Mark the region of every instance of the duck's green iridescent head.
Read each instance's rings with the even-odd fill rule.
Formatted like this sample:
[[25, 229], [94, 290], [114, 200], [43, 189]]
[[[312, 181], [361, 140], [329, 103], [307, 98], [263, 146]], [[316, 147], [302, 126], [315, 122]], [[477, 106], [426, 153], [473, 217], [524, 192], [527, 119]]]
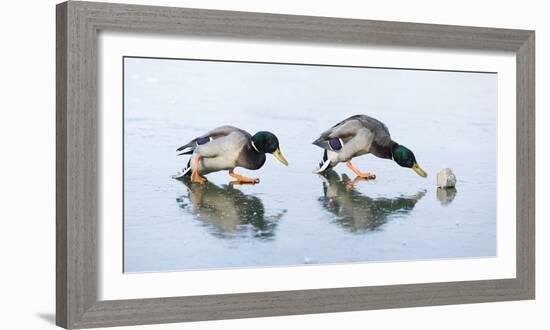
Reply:
[[258, 131], [252, 138], [252, 144], [255, 149], [259, 152], [270, 153], [282, 163], [285, 165], [289, 165], [287, 161], [282, 154], [279, 148], [279, 142], [277, 137], [273, 133], [266, 131]]
[[419, 167], [414, 156], [413, 152], [404, 146], [397, 144], [392, 148], [392, 154], [394, 161], [403, 167], [411, 168], [419, 175], [423, 177], [427, 177], [427, 173]]

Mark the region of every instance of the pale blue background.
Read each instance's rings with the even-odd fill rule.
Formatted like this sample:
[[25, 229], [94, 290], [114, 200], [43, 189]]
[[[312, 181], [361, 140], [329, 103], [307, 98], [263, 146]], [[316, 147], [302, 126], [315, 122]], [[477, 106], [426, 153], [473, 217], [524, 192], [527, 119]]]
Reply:
[[[497, 76], [492, 74], [261, 64], [125, 58], [125, 178], [124, 267], [126, 272], [161, 271], [206, 268], [293, 265], [308, 263], [334, 263], [494, 256], [496, 252], [496, 130]], [[201, 192], [210, 205], [226, 210], [218, 215], [215, 210], [194, 211], [187, 186], [169, 177], [185, 165], [187, 158], [175, 156], [175, 149], [194, 137], [222, 124], [232, 124], [253, 133], [258, 130], [270, 130], [279, 137], [282, 150], [291, 166], [285, 167], [269, 156], [264, 168], [254, 172], [240, 172], [262, 178], [259, 185], [238, 187], [231, 190], [225, 186], [230, 180], [225, 172], [208, 175], [209, 180], [217, 185]], [[355, 160], [356, 167], [377, 173], [376, 181], [358, 183], [352, 195], [338, 188], [334, 198], [324, 198], [323, 179], [310, 172], [321, 159], [322, 150], [310, 144], [324, 129], [355, 113], [365, 113], [386, 123], [394, 139], [413, 150], [420, 164], [430, 175], [426, 180], [390, 161], [364, 156]], [[443, 167], [452, 167], [459, 179], [455, 199], [445, 201], [435, 187], [435, 173]], [[240, 224], [234, 220], [239, 217], [261, 222]], [[352, 174], [345, 166], [340, 165], [335, 172]]]

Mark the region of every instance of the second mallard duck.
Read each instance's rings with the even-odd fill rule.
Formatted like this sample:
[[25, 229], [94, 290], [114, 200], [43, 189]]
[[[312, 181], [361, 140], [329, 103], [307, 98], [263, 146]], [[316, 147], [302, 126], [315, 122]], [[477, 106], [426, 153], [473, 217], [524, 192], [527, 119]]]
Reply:
[[174, 177], [179, 178], [186, 176], [190, 176], [192, 182], [203, 183], [207, 180], [202, 176], [214, 172], [224, 170], [228, 170], [230, 176], [234, 178], [241, 183], [257, 183], [260, 179], [246, 177], [235, 173], [234, 168], [239, 167], [254, 170], [261, 168], [265, 162], [266, 158], [265, 154], [270, 153], [282, 163], [288, 165], [279, 148], [279, 142], [277, 138], [273, 133], [265, 131], [258, 132], [253, 136], [244, 130], [231, 126], [222, 126], [194, 139], [177, 149], [181, 155], [192, 154], [185, 169]]
[[423, 177], [427, 177], [426, 172], [420, 168], [412, 151], [404, 146], [397, 143], [392, 140], [387, 126], [383, 123], [373, 118], [366, 115], [355, 115], [340, 122], [322, 134], [313, 144], [325, 149], [323, 159], [316, 172], [320, 173], [335, 166], [339, 163], [344, 162], [357, 176], [367, 179], [374, 179], [376, 176], [372, 173], [360, 171], [352, 165], [351, 160], [355, 157], [370, 153], [380, 158], [392, 159], [402, 167], [411, 168], [419, 175]]

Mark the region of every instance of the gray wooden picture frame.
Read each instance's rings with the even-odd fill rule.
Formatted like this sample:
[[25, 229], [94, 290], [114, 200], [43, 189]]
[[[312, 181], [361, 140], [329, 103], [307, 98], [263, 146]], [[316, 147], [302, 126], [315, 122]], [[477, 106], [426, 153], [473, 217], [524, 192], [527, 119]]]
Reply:
[[[56, 323], [64, 328], [80, 328], [285, 315], [351, 311], [390, 308], [532, 299], [535, 294], [535, 31], [316, 17], [100, 3], [71, 1], [57, 5], [57, 48], [56, 189]], [[407, 46], [515, 52], [517, 68], [517, 177], [516, 278], [489, 280], [286, 291], [145, 299], [98, 301], [98, 154], [97, 33], [104, 30], [149, 33], [164, 33], [205, 37], [244, 38], [310, 43]]]

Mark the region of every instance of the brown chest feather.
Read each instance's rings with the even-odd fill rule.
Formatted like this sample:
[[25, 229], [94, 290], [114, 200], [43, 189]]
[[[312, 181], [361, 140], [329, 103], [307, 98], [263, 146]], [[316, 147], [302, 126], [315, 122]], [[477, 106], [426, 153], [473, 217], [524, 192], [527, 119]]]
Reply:
[[265, 153], [259, 152], [253, 149], [251, 145], [246, 145], [239, 154], [237, 161], [237, 166], [252, 170], [260, 169], [264, 164], [266, 159]]

